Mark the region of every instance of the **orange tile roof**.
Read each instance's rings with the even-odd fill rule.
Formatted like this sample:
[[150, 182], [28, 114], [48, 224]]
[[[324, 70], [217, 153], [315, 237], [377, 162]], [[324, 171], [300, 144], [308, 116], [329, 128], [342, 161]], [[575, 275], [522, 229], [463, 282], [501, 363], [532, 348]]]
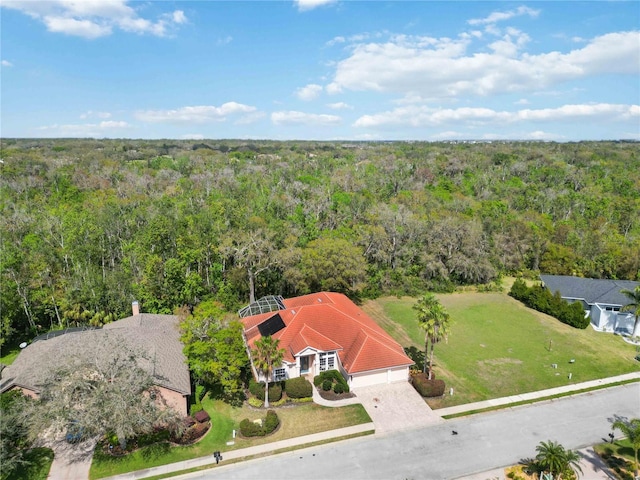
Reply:
[[336, 351], [345, 370], [350, 374], [414, 364], [405, 354], [401, 346], [347, 297], [342, 294], [327, 292], [321, 292], [284, 300], [285, 310], [248, 317], [241, 319], [245, 328], [245, 335], [251, 348], [260, 337], [258, 325], [278, 312], [286, 326], [272, 336], [280, 340], [280, 347], [285, 349], [285, 362], [295, 363], [295, 355], [308, 347], [321, 351]]

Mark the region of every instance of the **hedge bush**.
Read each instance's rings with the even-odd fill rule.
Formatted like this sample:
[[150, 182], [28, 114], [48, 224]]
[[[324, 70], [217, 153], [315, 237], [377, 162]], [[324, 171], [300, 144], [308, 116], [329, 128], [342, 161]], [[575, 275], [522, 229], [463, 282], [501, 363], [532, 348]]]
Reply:
[[264, 428], [246, 418], [240, 422], [240, 432], [242, 436], [247, 437], [264, 436], [265, 434]]
[[552, 316], [556, 318], [560, 321], [575, 328], [586, 329], [590, 322], [590, 318], [586, 316], [583, 308], [580, 302], [569, 303], [562, 299], [559, 292], [553, 294], [546, 288], [541, 285], [534, 285], [528, 288], [524, 280], [518, 278], [514, 283], [509, 293], [509, 295], [525, 304], [529, 307]]
[[[333, 389], [335, 393], [335, 386], [339, 384], [342, 386], [342, 392], [349, 392], [350, 390], [348, 384], [345, 379], [342, 375], [338, 370], [326, 370], [328, 371], [321, 372], [318, 376], [314, 377], [314, 384], [318, 386], [322, 385], [323, 390], [327, 391]], [[331, 382], [331, 388], [325, 388], [325, 382]]]
[[329, 379], [325, 379], [322, 383], [322, 389], [325, 391], [330, 391], [332, 388], [333, 384], [331, 380]]
[[427, 374], [422, 373], [412, 376], [412, 383], [414, 387], [420, 395], [426, 398], [444, 396], [445, 386], [444, 380], [432, 378], [430, 381], [427, 377]]
[[[252, 395], [259, 399], [263, 401], [265, 400], [265, 386], [264, 382], [256, 382], [255, 380], [251, 380], [249, 384], [249, 390]], [[282, 388], [279, 382], [269, 383], [269, 401], [279, 401], [282, 397]]]
[[285, 390], [288, 397], [293, 398], [304, 398], [312, 396], [312, 386], [310, 382], [303, 377], [298, 377], [296, 378], [288, 379], [285, 383]]
[[264, 421], [264, 427], [265, 435], [272, 433], [279, 425], [280, 421], [275, 411], [268, 409], [266, 417]]
[[262, 426], [253, 422], [246, 418], [241, 421], [239, 429], [242, 436], [247, 437], [264, 436], [273, 432], [279, 425], [280, 421], [275, 411], [268, 409], [266, 417], [262, 422]]
[[334, 383], [333, 389], [334, 393], [339, 394], [344, 393], [344, 386], [340, 383], [336, 383], [335, 385]]

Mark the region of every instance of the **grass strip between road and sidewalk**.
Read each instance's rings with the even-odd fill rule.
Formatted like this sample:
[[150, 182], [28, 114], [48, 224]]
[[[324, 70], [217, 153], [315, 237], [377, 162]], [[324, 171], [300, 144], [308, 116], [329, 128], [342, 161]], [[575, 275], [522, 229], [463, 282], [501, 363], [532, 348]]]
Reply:
[[576, 395], [613, 387], [640, 382], [640, 379], [631, 379], [592, 387], [573, 391], [556, 394], [538, 398], [502, 404], [484, 408], [470, 410], [454, 414], [446, 415], [442, 416], [443, 419], [452, 419], [480, 413], [484, 413], [494, 411], [546, 401], [563, 398], [564, 397]]
[[300, 450], [335, 442], [353, 439], [374, 434], [376, 430], [369, 430], [352, 434], [303, 444], [292, 447], [282, 448], [263, 453], [236, 458], [226, 461], [222, 464], [213, 463], [206, 465], [150, 477], [145, 477], [149, 480], [158, 480], [209, 469], [224, 465], [228, 465], [268, 456]]

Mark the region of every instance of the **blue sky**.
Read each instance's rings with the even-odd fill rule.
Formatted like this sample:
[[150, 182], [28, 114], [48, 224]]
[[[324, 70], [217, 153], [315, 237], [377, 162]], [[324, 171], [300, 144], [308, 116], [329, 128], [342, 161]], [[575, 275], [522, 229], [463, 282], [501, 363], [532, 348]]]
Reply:
[[22, 1], [0, 0], [1, 30], [1, 137], [190, 138], [365, 140], [533, 139], [562, 141], [640, 138], [640, 2], [429, 2], [304, 0], [272, 2], [77, 0]]

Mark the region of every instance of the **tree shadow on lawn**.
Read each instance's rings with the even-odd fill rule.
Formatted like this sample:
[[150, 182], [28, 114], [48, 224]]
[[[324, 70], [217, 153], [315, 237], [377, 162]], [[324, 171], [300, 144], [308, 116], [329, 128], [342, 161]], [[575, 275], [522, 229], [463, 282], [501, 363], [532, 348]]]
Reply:
[[25, 459], [29, 463], [18, 466], [17, 468], [12, 474], [10, 478], [14, 480], [27, 480], [46, 479], [48, 475], [50, 468], [54, 458], [54, 454], [52, 450], [48, 448], [34, 448], [25, 453]]
[[140, 453], [143, 459], [148, 460], [162, 457], [168, 454], [172, 447], [170, 443], [166, 442], [162, 442], [147, 446], [142, 449]]

